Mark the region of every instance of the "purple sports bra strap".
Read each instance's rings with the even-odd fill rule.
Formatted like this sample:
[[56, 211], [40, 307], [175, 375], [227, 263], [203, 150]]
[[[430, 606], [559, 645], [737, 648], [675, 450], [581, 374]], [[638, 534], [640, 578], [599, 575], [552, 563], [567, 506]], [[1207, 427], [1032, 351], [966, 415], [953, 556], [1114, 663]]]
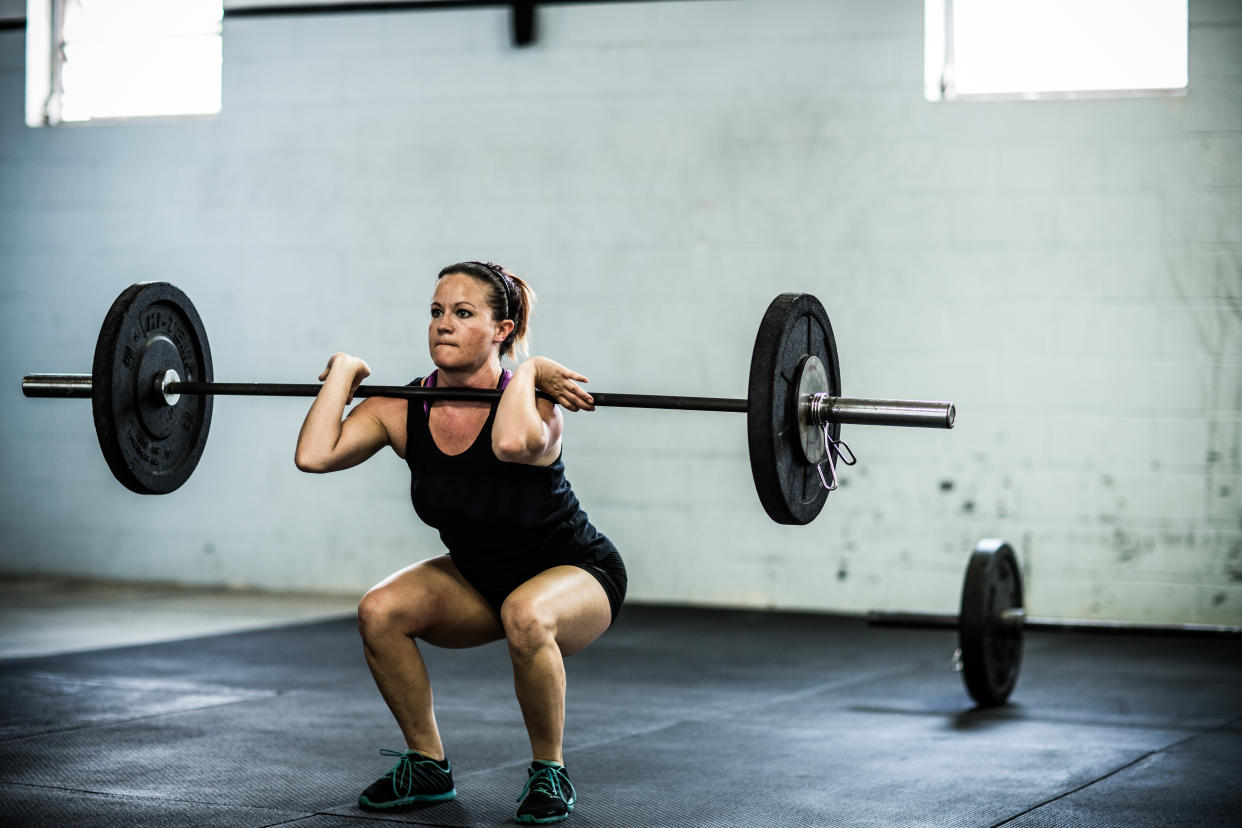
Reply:
[[[433, 370], [422, 382], [422, 387], [436, 387], [436, 382], [437, 370]], [[429, 416], [431, 401], [426, 399], [423, 404], [424, 412], [424, 416]]]
[[[504, 390], [507, 386], [512, 376], [512, 371], [503, 368], [498, 387], [499, 390]], [[423, 381], [422, 386], [430, 388], [436, 387], [437, 370], [433, 370]], [[431, 402], [428, 400], [423, 403], [424, 412], [425, 416], [429, 416]]]

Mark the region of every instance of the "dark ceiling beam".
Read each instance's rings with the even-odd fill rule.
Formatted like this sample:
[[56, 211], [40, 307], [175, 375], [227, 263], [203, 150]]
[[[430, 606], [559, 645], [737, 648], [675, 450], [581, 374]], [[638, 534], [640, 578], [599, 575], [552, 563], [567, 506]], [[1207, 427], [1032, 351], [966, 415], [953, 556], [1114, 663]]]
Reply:
[[494, 0], [383, 0], [360, 0], [359, 2], [309, 3], [288, 3], [260, 4], [226, 8], [223, 15], [227, 18], [379, 13], [433, 10], [456, 8], [510, 7], [511, 12], [510, 28], [513, 46], [525, 46], [534, 42], [536, 29], [535, 22], [536, 0], [511, 0], [505, 3]]
[[[334, 14], [354, 14], [446, 9], [509, 7], [511, 36], [514, 46], [528, 46], [537, 40], [537, 10], [539, 5], [581, 5], [600, 0], [510, 0], [503, 2], [496, 0], [386, 0], [364, 0], [323, 3], [299, 2], [264, 2], [257, 0], [253, 5], [240, 3], [233, 5], [225, 3], [224, 16], [228, 18]], [[684, 2], [687, 0], [607, 0], [611, 2]]]

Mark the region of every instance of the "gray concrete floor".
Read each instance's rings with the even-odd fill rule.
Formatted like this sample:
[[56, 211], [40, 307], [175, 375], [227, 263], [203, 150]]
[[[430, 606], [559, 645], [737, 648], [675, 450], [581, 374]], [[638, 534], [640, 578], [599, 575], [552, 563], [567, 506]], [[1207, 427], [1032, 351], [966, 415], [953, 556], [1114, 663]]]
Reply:
[[352, 615], [359, 596], [334, 594], [297, 594], [170, 585], [91, 581], [60, 578], [0, 576], [0, 658], [48, 655], [159, 642], [208, 635], [268, 628], [307, 621]]

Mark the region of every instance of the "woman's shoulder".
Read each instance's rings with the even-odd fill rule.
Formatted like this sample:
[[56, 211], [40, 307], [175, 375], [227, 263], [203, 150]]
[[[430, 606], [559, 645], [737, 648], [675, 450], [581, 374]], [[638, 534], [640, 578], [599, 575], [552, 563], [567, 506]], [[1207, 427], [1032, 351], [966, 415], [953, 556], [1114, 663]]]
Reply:
[[403, 398], [391, 397], [371, 396], [361, 401], [355, 408], [354, 412], [364, 412], [379, 420], [391, 434], [395, 431], [403, 431], [406, 420], [407, 401]]

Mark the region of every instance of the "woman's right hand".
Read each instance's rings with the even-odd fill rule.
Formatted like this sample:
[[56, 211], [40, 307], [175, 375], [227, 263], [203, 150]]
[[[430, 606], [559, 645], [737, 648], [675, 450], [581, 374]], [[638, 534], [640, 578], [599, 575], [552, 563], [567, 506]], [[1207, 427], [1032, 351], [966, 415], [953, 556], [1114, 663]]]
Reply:
[[[349, 404], [362, 381], [372, 373], [365, 360], [342, 353], [332, 354], [319, 378], [324, 384], [310, 408], [300, 431], [295, 452], [295, 464], [303, 471], [319, 473], [334, 471], [354, 466], [370, 457], [384, 445], [391, 444], [389, 423], [400, 422], [399, 431], [404, 432], [404, 401], [368, 398], [342, 421], [344, 405]], [[390, 402], [396, 402], [398, 406], [386, 406]], [[342, 404], [342, 395], [347, 398]]]
[[581, 410], [594, 411], [594, 401], [590, 394], [577, 384], [589, 381], [587, 377], [546, 357], [536, 356], [527, 360], [522, 366], [529, 364], [534, 372], [534, 383], [537, 389], [545, 393], [567, 410], [576, 412]]
[[371, 370], [366, 362], [360, 358], [351, 356], [345, 353], [338, 352], [331, 356], [325, 368], [318, 378], [321, 382], [325, 382], [333, 372], [340, 372], [349, 378], [349, 389], [346, 404], [352, 403], [354, 394], [361, 383], [371, 374]]

